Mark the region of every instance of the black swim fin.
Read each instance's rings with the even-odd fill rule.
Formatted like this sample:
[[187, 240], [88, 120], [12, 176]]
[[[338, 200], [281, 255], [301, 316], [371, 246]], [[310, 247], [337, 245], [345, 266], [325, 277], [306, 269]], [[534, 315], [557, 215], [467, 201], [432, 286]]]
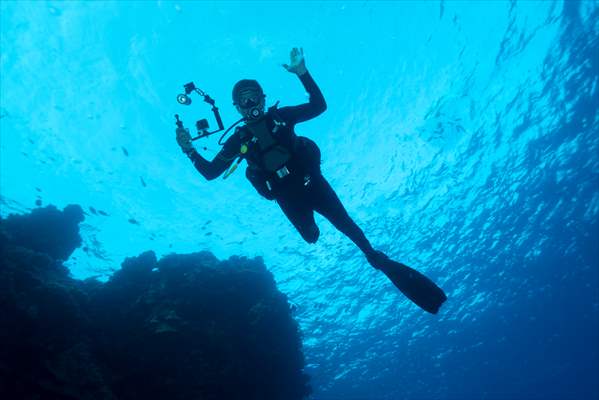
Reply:
[[436, 314], [443, 303], [446, 301], [447, 297], [441, 288], [440, 288], [431, 280], [421, 273], [401, 263], [392, 260], [386, 257], [378, 260], [376, 267], [383, 272], [404, 295], [417, 305], [429, 313]]

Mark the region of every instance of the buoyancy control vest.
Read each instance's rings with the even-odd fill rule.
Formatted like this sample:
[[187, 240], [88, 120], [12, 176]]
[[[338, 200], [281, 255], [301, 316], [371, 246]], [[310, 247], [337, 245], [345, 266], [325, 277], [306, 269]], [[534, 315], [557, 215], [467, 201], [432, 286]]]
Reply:
[[274, 199], [288, 185], [308, 185], [311, 176], [320, 172], [320, 151], [315, 143], [308, 138], [296, 135], [293, 130], [279, 115], [276, 104], [271, 107], [260, 121], [240, 127], [239, 132], [241, 143], [240, 155], [247, 161], [246, 176], [261, 195], [269, 199]]

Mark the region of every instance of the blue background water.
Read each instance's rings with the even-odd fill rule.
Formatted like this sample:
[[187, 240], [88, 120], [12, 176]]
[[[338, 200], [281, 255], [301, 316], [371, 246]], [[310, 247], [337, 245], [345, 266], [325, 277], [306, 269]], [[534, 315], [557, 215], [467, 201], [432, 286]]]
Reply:
[[[36, 200], [61, 207], [72, 202], [107, 212], [108, 216], [89, 214], [82, 228], [85, 244], [67, 263], [75, 277], [106, 276], [126, 257], [152, 248], [160, 255], [209, 249], [222, 259], [233, 255], [262, 256], [282, 289], [296, 306], [315, 399], [535, 399], [578, 399], [599, 397], [599, 114], [598, 110], [599, 6], [597, 1], [534, 2], [50, 2], [1, 1], [1, 39], [0, 180], [2, 216], [34, 207]], [[316, 217], [323, 235], [315, 246], [304, 243], [275, 204], [260, 198], [239, 171], [227, 180], [204, 181], [174, 142], [174, 114], [179, 113], [188, 127], [204, 116], [215, 126], [208, 106], [197, 97], [189, 108], [176, 103], [175, 96], [189, 80], [215, 98], [227, 125], [239, 118], [230, 102], [230, 89], [239, 78], [257, 78], [267, 94], [267, 104], [295, 105], [308, 100], [298, 79], [281, 67], [293, 46], [304, 47], [307, 65], [329, 104], [325, 114], [298, 126], [296, 131], [317, 141], [323, 153], [323, 170], [349, 211], [376, 246], [435, 279], [450, 296], [440, 315], [431, 317], [410, 303], [379, 273], [371, 268], [353, 245], [322, 218]], [[196, 145], [209, 159], [219, 150], [215, 136]]]

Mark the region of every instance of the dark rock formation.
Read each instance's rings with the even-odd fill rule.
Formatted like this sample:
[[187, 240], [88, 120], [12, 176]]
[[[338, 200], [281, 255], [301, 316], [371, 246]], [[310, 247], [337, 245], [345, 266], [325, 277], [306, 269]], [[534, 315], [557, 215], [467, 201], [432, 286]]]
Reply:
[[81, 243], [78, 224], [84, 219], [83, 209], [76, 205], [69, 205], [61, 212], [53, 206], [35, 209], [28, 215], [12, 215], [2, 221], [3, 229], [10, 234], [10, 239], [12, 244], [30, 249], [40, 253], [44, 253], [57, 260], [66, 260]]
[[81, 242], [77, 226], [84, 216], [79, 206], [68, 206], [62, 213], [53, 207], [38, 209], [26, 216], [12, 216], [0, 221], [0, 398], [39, 399], [245, 399], [304, 399], [309, 393], [297, 324], [291, 317], [287, 297], [277, 290], [273, 278], [260, 259], [233, 258], [221, 262], [208, 252], [183, 255], [170, 255], [158, 260], [152, 251], [127, 259], [106, 284], [92, 279], [82, 281], [72, 279], [62, 263]]

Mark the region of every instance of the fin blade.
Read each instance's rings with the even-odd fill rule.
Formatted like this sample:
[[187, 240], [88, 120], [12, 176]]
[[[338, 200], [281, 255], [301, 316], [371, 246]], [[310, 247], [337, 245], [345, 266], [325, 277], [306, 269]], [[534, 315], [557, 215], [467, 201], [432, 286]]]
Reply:
[[443, 290], [427, 277], [414, 269], [389, 259], [380, 269], [404, 295], [410, 299], [414, 303], [429, 313], [436, 314], [441, 306], [447, 299], [447, 297]]

